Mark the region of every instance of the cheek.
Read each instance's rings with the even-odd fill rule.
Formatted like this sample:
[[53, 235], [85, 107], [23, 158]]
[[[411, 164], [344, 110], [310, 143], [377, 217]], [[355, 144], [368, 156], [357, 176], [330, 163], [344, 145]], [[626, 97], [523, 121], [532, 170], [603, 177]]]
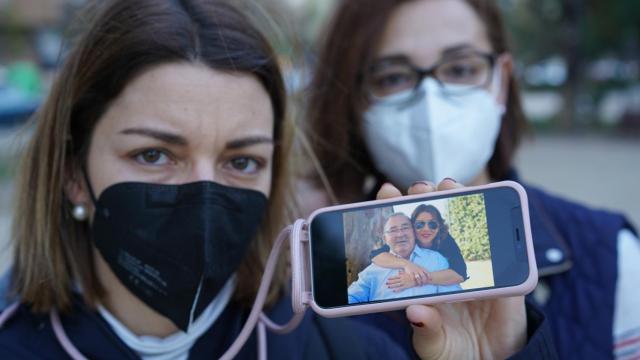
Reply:
[[259, 182], [258, 182], [256, 190], [260, 191], [260, 192], [264, 193], [268, 199], [271, 195], [271, 190], [274, 184], [277, 186], [278, 179], [273, 179], [273, 172], [271, 168], [268, 168], [260, 178]]
[[123, 177], [126, 177], [127, 173], [122, 167], [117, 156], [110, 149], [105, 142], [103, 138], [94, 137], [94, 141], [92, 141], [88, 154], [87, 159], [86, 171], [93, 191], [96, 197], [100, 197], [101, 192], [114, 183], [121, 182]]

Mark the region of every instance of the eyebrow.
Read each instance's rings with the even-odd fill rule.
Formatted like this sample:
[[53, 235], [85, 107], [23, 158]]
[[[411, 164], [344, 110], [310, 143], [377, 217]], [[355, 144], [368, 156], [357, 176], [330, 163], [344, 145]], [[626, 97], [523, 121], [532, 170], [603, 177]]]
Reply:
[[[156, 139], [167, 143], [182, 146], [189, 144], [186, 138], [177, 134], [164, 131], [147, 128], [128, 128], [120, 132], [121, 134], [130, 135], [140, 135]], [[263, 136], [252, 136], [229, 141], [224, 145], [228, 149], [236, 149], [264, 143], [273, 144], [274, 142], [271, 137]]]
[[177, 134], [159, 130], [147, 128], [128, 128], [120, 132], [121, 134], [130, 135], [138, 135], [153, 138], [161, 141], [167, 143], [182, 146], [189, 144], [186, 138], [182, 136]]
[[270, 137], [264, 136], [252, 136], [248, 137], [232, 140], [226, 143], [226, 149], [236, 149], [255, 145], [260, 144], [273, 144], [274, 140]]
[[[402, 62], [411, 64], [410, 58], [403, 53], [397, 53], [395, 54], [391, 54], [374, 59], [374, 60], [370, 68], [374, 68], [378, 66], [385, 65], [388, 63], [395, 63]], [[438, 61], [440, 61], [448, 56], [453, 55], [458, 52], [468, 50], [474, 50], [475, 48], [470, 44], [465, 43], [461, 43], [445, 48], [441, 53], [441, 55]]]
[[473, 47], [473, 45], [466, 43], [460, 43], [462, 44], [458, 44], [448, 47], [442, 51], [442, 57], [446, 57], [448, 55], [454, 54], [461, 51], [468, 50], [475, 50], [477, 49]]

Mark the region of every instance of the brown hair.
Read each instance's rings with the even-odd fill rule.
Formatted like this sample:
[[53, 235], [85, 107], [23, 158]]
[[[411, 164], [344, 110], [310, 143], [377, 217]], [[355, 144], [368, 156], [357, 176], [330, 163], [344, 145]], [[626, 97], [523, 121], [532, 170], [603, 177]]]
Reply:
[[[368, 175], [374, 175], [379, 181], [384, 178], [376, 169], [363, 141], [361, 130], [362, 114], [367, 104], [362, 85], [361, 73], [371, 62], [386, 25], [395, 8], [412, 0], [351, 0], [341, 2], [328, 28], [327, 35], [321, 47], [312, 83], [308, 109], [309, 122], [307, 131], [314, 151], [334, 193], [342, 203], [362, 199], [365, 179]], [[490, 178], [503, 179], [508, 173], [515, 150], [526, 127], [526, 122], [522, 109], [515, 79], [511, 76], [505, 113], [496, 145], [488, 166]], [[498, 54], [508, 52], [506, 35], [498, 8], [493, 0], [464, 0], [472, 7], [487, 29], [487, 34], [494, 52]]]
[[[274, 236], [287, 219], [289, 179], [286, 167], [291, 134], [285, 115], [285, 91], [278, 63], [272, 49], [248, 18], [224, 1], [186, 0], [97, 1], [85, 12], [91, 16], [75, 47], [71, 50], [49, 95], [36, 117], [35, 132], [22, 161], [18, 182], [17, 207], [14, 218], [13, 239], [15, 246], [13, 277], [13, 289], [23, 302], [30, 303], [35, 311], [47, 311], [53, 307], [69, 309], [72, 289], [78, 285], [87, 304], [93, 305], [105, 294], [95, 272], [88, 223], [74, 221], [70, 216], [71, 204], [64, 194], [64, 186], [73, 172], [84, 166], [93, 130], [108, 106], [135, 76], [156, 65], [172, 62], [200, 63], [220, 71], [248, 73], [256, 76], [269, 94], [273, 108], [275, 145], [272, 186], [268, 210], [260, 231], [238, 273], [237, 300], [248, 303], [255, 295]], [[269, 300], [274, 300], [284, 283], [286, 274], [283, 264], [276, 274]]]
[[[412, 224], [415, 224], [418, 216], [423, 213], [428, 213], [438, 222], [439, 226], [438, 232], [434, 240], [435, 246], [431, 246], [431, 249], [435, 250], [439, 250], [442, 242], [449, 234], [449, 228], [445, 221], [440, 212], [436, 207], [432, 205], [421, 204], [414, 209], [410, 218]], [[416, 240], [418, 244], [420, 243], [417, 236], [416, 235]]]

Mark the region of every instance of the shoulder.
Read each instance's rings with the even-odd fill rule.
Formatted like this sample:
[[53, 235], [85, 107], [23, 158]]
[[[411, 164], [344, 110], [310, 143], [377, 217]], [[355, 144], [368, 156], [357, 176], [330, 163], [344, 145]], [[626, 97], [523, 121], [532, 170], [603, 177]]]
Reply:
[[368, 265], [358, 274], [360, 278], [361, 277], [365, 278], [371, 276], [375, 276], [379, 275], [380, 271], [386, 273], [390, 271], [393, 271], [393, 269], [385, 268], [375, 264], [376, 263], [372, 263]]
[[635, 232], [633, 227], [624, 215], [609, 210], [595, 209], [555, 195], [551, 195], [544, 191], [535, 187], [525, 185], [528, 194], [533, 236], [541, 243], [558, 244], [553, 239], [561, 238], [573, 244], [572, 248], [579, 246], [585, 246], [588, 242], [601, 248], [603, 244], [614, 249], [619, 232], [625, 228]]
[[[36, 314], [31, 311], [28, 306], [23, 305], [19, 305], [15, 311], [6, 321], [0, 329], [0, 353], [11, 358], [30, 359], [41, 358], [44, 352], [53, 358], [64, 358], [65, 356], [52, 333], [50, 323], [46, 314]], [[9, 311], [8, 308], [3, 311]]]
[[461, 252], [460, 249], [452, 235], [450, 233], [445, 237], [443, 238], [437, 250], [443, 254], [447, 257], [450, 257], [458, 255], [461, 256]]
[[586, 206], [549, 193], [533, 186], [523, 184], [526, 190], [528, 198], [531, 226], [537, 263], [540, 276], [559, 273], [577, 266], [587, 269], [597, 263], [609, 270], [609, 280], [614, 283], [615, 277], [616, 258], [618, 233], [625, 228], [634, 230], [627, 219], [621, 214], [605, 210], [593, 209]]
[[439, 260], [442, 259], [440, 258], [445, 259], [443, 255], [440, 252], [433, 250], [425, 248], [421, 248], [417, 246], [416, 246], [414, 250], [414, 252], [421, 257], [435, 259]]
[[[46, 353], [47, 358], [58, 359], [69, 358], [54, 332], [50, 313], [34, 313], [28, 305], [22, 304], [16, 310], [8, 319], [0, 329], [0, 354], [16, 354], [8, 358], [31, 359], [42, 359]], [[119, 359], [132, 358], [132, 352], [121, 342], [104, 321], [100, 319], [99, 315], [85, 304], [79, 296], [74, 296], [72, 308], [67, 312], [59, 314], [59, 322], [72, 345], [78, 349], [88, 359]]]
[[586, 220], [590, 220], [590, 224], [598, 228], [610, 228], [616, 232], [624, 228], [632, 228], [630, 224], [622, 214], [612, 211], [592, 208], [585, 205], [547, 192], [539, 188], [527, 184], [523, 184], [527, 192], [530, 204], [530, 206], [536, 207], [550, 217], [553, 222], [576, 223]]

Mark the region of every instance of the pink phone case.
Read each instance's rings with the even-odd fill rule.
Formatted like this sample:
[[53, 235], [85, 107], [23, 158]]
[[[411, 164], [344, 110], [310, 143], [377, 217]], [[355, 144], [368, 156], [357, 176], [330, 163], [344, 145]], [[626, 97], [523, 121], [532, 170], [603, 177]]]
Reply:
[[[460, 302], [492, 298], [525, 295], [534, 289], [538, 280], [538, 276], [532, 240], [527, 195], [523, 187], [518, 183], [511, 181], [504, 181], [486, 185], [449, 190], [426, 194], [421, 194], [389, 199], [372, 201], [328, 207], [316, 210], [311, 215], [308, 220], [299, 220], [294, 223], [292, 231], [291, 254], [292, 276], [292, 304], [295, 312], [302, 312], [308, 305], [317, 313], [326, 317], [336, 317], [403, 309], [412, 304], [430, 304]], [[528, 278], [521, 284], [510, 287], [495, 289], [487, 289], [454, 294], [449, 294], [420, 298], [402, 299], [370, 304], [352, 304], [342, 307], [329, 309], [321, 307], [314, 301], [311, 285], [311, 274], [312, 270], [308, 232], [308, 224], [320, 213], [336, 210], [343, 210], [357, 208], [367, 205], [383, 205], [393, 203], [399, 200], [428, 199], [435, 196], [450, 195], [476, 190], [488, 189], [508, 186], [518, 192], [520, 199], [524, 223], [525, 243], [530, 270]]]

